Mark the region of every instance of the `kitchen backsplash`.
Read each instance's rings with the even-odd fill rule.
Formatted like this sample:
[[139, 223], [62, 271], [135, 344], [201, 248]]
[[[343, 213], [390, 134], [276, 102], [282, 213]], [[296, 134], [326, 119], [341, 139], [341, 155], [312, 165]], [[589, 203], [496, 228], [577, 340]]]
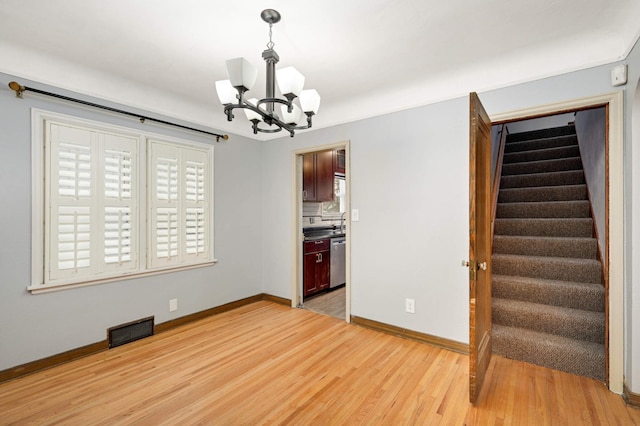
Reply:
[[319, 226], [318, 227], [335, 225], [336, 226], [340, 226], [340, 219], [330, 220], [322, 220], [322, 202], [303, 202], [303, 214], [302, 227], [306, 228]]

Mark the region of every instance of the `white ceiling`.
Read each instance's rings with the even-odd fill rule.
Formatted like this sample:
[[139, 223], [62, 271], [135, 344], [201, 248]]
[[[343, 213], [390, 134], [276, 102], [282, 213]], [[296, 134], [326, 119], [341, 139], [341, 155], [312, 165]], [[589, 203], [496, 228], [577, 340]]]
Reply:
[[273, 39], [281, 67], [293, 65], [306, 76], [306, 88], [316, 88], [322, 97], [321, 109], [314, 119], [314, 129], [396, 111], [485, 90], [624, 59], [640, 34], [640, 1], [636, 0], [385, 0], [279, 0], [265, 1], [170, 0], [2, 0], [0, 11], [0, 71], [196, 123], [224, 132], [254, 137], [241, 111], [233, 122], [227, 122], [215, 92], [214, 81], [226, 78], [225, 59], [244, 56], [259, 69], [258, 82], [249, 94], [264, 98], [264, 63], [260, 56], [268, 40], [268, 25], [259, 18], [263, 8], [279, 10], [283, 20], [273, 26]]

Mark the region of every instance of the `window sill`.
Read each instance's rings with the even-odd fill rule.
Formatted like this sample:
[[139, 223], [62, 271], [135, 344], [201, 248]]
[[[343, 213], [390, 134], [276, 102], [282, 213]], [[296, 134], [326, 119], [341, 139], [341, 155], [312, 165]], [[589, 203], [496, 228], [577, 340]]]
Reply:
[[215, 265], [219, 261], [215, 259], [208, 262], [168, 269], [150, 270], [139, 273], [129, 274], [94, 280], [78, 282], [58, 284], [39, 284], [28, 286], [27, 289], [32, 294], [40, 294], [53, 292], [101, 284], [119, 281], [134, 279], [151, 276], [206, 267]]

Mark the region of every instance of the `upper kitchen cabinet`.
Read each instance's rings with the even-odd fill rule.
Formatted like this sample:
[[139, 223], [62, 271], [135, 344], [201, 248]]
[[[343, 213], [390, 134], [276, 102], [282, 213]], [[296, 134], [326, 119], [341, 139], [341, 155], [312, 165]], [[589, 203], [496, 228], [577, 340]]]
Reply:
[[335, 149], [316, 152], [303, 155], [303, 201], [312, 201], [321, 202], [334, 200]]
[[345, 174], [346, 166], [346, 150], [344, 149], [338, 149], [337, 151], [336, 149], [335, 162], [335, 173], [341, 174]]

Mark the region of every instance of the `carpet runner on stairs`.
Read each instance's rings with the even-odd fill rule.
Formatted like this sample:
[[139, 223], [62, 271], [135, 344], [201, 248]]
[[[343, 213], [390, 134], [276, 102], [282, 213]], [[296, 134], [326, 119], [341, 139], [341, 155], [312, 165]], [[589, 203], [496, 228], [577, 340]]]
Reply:
[[492, 264], [492, 292], [493, 352], [499, 355], [605, 381], [605, 291], [602, 281], [602, 266], [599, 259], [580, 154], [574, 127], [570, 126], [508, 135], [506, 142], [494, 229]]

